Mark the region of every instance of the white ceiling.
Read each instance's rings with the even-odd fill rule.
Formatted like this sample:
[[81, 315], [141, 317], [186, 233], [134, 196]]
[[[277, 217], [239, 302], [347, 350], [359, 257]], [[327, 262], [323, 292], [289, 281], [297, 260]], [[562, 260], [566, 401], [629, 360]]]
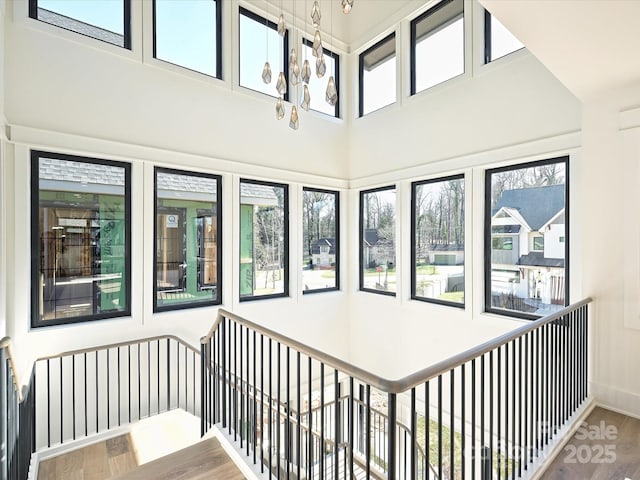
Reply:
[[607, 91], [640, 82], [640, 0], [480, 0], [483, 5], [494, 15], [575, 95], [583, 101]]

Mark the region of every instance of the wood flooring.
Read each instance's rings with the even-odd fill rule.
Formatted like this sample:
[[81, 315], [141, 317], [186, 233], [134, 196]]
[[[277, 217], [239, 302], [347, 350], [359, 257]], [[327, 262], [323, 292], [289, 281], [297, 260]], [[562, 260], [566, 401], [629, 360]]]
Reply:
[[640, 420], [602, 408], [596, 407], [548, 468], [540, 479], [545, 480], [623, 480], [627, 479], [640, 480]]
[[215, 437], [208, 439], [140, 466], [138, 466], [134, 449], [129, 435], [126, 434], [39, 462], [38, 480], [205, 480], [241, 480], [245, 478]]

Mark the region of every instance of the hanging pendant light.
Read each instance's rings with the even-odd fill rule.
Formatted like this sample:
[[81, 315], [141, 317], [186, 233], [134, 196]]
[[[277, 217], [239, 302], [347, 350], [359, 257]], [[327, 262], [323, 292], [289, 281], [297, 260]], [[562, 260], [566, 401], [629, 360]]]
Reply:
[[309, 83], [311, 75], [311, 68], [308, 59], [305, 59], [303, 63], [302, 69], [301, 72], [301, 78], [304, 83], [307, 84]]
[[291, 129], [297, 130], [299, 127], [299, 121], [297, 109], [295, 105], [293, 107], [292, 105], [290, 120], [289, 125]]
[[272, 79], [272, 73], [270, 65], [268, 61], [266, 62], [265, 62], [262, 74], [262, 79], [265, 84], [270, 84]]
[[276, 106], [276, 116], [277, 120], [279, 120], [283, 119], [285, 115], [285, 110], [283, 101], [281, 96], [277, 99]]
[[336, 105], [338, 99], [338, 95], [333, 75], [329, 77], [326, 92], [326, 100], [329, 105], [334, 106]]
[[284, 16], [282, 12], [279, 17], [277, 28], [278, 33], [282, 36], [284, 37], [286, 30], [286, 26]]
[[300, 105], [305, 111], [309, 111], [311, 99], [310, 94], [308, 87], [309, 86], [305, 84], [303, 90], [303, 94]]
[[320, 8], [319, 4], [317, 0], [315, 0], [312, 7], [311, 14], [312, 23], [314, 28], [318, 29], [320, 25], [321, 15]]
[[318, 78], [322, 78], [325, 75], [326, 71], [326, 64], [324, 58], [324, 54], [321, 54], [316, 60], [316, 74]]
[[292, 85], [298, 85], [300, 82], [300, 69], [297, 60], [290, 64], [290, 80]]
[[278, 93], [282, 96], [286, 95], [287, 89], [287, 84], [284, 72], [280, 72], [278, 78], [276, 85], [276, 89]]
[[321, 35], [319, 30], [315, 30], [314, 38], [312, 46], [312, 55], [316, 57], [318, 57], [322, 51], [323, 48], [322, 43]]
[[341, 4], [342, 6], [343, 13], [346, 14], [350, 13], [351, 10], [353, 6], [354, 0], [342, 0]]

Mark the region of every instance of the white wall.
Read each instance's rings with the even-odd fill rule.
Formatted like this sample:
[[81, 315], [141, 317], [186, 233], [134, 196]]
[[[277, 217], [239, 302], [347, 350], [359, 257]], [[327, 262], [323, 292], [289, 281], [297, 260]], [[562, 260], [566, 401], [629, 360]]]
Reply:
[[[223, 174], [224, 257], [223, 262], [223, 307], [294, 336], [301, 341], [344, 358], [347, 338], [337, 332], [343, 331], [347, 296], [343, 291], [322, 295], [302, 295], [302, 284], [297, 267], [301, 264], [302, 233], [299, 223], [302, 185], [341, 190], [343, 208], [346, 209], [346, 134], [343, 121], [312, 112], [301, 112], [300, 131], [290, 130], [287, 122], [275, 120], [275, 100], [234, 86], [238, 60], [231, 57], [232, 33], [226, 31], [228, 49], [225, 53], [225, 82], [169, 67], [149, 57], [150, 45], [141, 44], [140, 17], [148, 24], [151, 2], [134, 2], [133, 53], [26, 18], [26, 2], [13, 2], [6, 29], [7, 46], [5, 87], [9, 93], [6, 108], [10, 135], [4, 167], [8, 180], [2, 196], [7, 211], [2, 217], [7, 226], [7, 286], [8, 333], [18, 346], [20, 370], [24, 372], [34, 357], [84, 347], [172, 332], [195, 346], [215, 319], [217, 308], [210, 307], [152, 314], [153, 250], [153, 167], [157, 165]], [[30, 212], [29, 153], [32, 148], [132, 162], [132, 317], [54, 327], [30, 329]], [[240, 303], [237, 295], [239, 254], [237, 197], [240, 177], [289, 182], [290, 193], [290, 298]]]
[[[583, 280], [585, 293], [594, 297], [592, 335], [594, 344], [593, 381], [597, 399], [608, 406], [640, 416], [640, 378], [634, 368], [640, 363], [640, 311], [638, 299], [640, 288], [640, 264], [637, 259], [640, 242], [638, 234], [638, 207], [640, 184], [638, 169], [640, 156], [640, 81], [632, 86], [604, 94], [585, 102], [583, 112], [583, 189], [579, 205], [584, 212], [588, 212], [589, 221], [585, 223], [580, 237], [584, 243], [584, 273]], [[602, 228], [598, 221], [607, 218], [608, 228]]]

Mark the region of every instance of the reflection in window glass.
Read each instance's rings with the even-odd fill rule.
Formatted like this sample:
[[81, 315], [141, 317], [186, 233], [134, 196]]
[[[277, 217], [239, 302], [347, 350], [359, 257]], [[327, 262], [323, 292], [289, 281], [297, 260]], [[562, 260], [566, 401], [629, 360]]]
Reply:
[[219, 244], [221, 224], [220, 207], [220, 176], [188, 173], [155, 168], [155, 257], [156, 261], [155, 280], [155, 296], [154, 311], [217, 304], [221, 302], [221, 253]]
[[488, 206], [486, 210], [486, 231], [490, 238], [485, 238], [485, 245], [491, 246], [486, 251], [485, 283], [486, 287], [486, 309], [528, 318], [543, 316], [563, 308], [567, 302], [568, 272], [565, 265], [568, 254], [568, 242], [564, 241], [568, 231], [566, 206], [568, 197], [567, 186], [568, 167], [566, 158], [525, 164], [519, 166], [488, 170], [486, 176], [486, 190]]
[[220, 77], [220, 52], [219, 9], [217, 0], [154, 0], [154, 42], [154, 56], [159, 59], [215, 77]]
[[288, 296], [288, 189], [287, 185], [242, 179], [240, 183], [240, 301], [266, 297]]
[[360, 289], [373, 292], [395, 295], [396, 289], [396, 263], [395, 238], [396, 193], [395, 185], [378, 189], [362, 191], [360, 197], [360, 244], [361, 248], [360, 257]]
[[396, 55], [395, 32], [361, 54], [359, 58], [360, 80], [360, 93], [359, 112], [361, 116], [396, 102]]
[[337, 289], [339, 285], [338, 267], [339, 263], [339, 247], [338, 192], [304, 188], [303, 193], [303, 261], [302, 274], [304, 293], [315, 291]]
[[440, 3], [411, 22], [412, 89], [412, 95], [464, 73], [464, 17], [463, 10], [464, 6], [462, 0], [451, 0]]
[[122, 47], [130, 49], [130, 0], [29, 0], [29, 17], [81, 34]]
[[130, 168], [128, 164], [37, 152], [32, 152], [32, 251], [37, 252], [32, 261], [32, 327], [128, 315], [130, 310]]
[[414, 268], [412, 281], [413, 287], [413, 298], [460, 305], [464, 305], [464, 289], [465, 285], [464, 266], [465, 258], [464, 237], [465, 233], [464, 226], [464, 176], [457, 176], [443, 179], [416, 182], [412, 183], [412, 198], [413, 264]]
[[[240, 39], [240, 86], [261, 92], [271, 96], [278, 97], [279, 95], [276, 89], [276, 84], [279, 72], [283, 71], [287, 77], [288, 67], [287, 53], [288, 47], [288, 30], [283, 38], [277, 33], [277, 25], [241, 7], [240, 12], [240, 27], [239, 31]], [[270, 84], [265, 84], [262, 79], [263, 66], [268, 59], [272, 72], [272, 79]], [[288, 92], [283, 99], [288, 100]]]
[[[315, 58], [312, 54], [312, 43], [305, 39], [302, 49], [301, 58], [299, 62], [301, 66], [305, 58], [308, 59], [311, 65], [312, 73], [308, 86], [311, 98], [310, 109], [333, 116], [339, 117], [339, 101], [334, 107], [326, 102], [326, 92], [329, 75], [333, 74], [338, 92], [338, 98], [340, 98], [339, 61], [339, 56], [323, 48], [326, 67], [326, 73], [322, 78], [318, 78], [315, 72]], [[302, 96], [302, 88], [299, 88], [300, 96]]]
[[487, 11], [485, 11], [485, 64], [521, 49], [525, 46], [495, 18]]

